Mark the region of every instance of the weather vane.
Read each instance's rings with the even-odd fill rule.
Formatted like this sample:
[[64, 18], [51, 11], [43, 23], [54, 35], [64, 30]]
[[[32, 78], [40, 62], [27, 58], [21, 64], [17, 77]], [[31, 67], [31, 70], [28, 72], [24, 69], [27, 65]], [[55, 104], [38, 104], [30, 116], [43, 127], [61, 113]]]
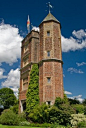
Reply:
[[49, 7], [49, 14], [50, 12], [50, 8], [54, 8], [53, 7], [50, 3], [51, 2], [45, 3], [49, 6], [46, 7]]

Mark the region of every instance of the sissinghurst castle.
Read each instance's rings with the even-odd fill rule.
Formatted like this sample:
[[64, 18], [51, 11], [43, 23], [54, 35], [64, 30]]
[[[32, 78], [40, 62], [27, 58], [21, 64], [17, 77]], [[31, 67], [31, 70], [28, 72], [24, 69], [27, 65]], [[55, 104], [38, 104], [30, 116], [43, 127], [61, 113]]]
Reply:
[[30, 72], [33, 64], [38, 64], [39, 70], [39, 94], [40, 104], [43, 102], [47, 103], [45, 104], [53, 105], [57, 96], [63, 98], [63, 71], [62, 67], [63, 63], [62, 59], [61, 42], [61, 33], [60, 28], [61, 30], [61, 25], [59, 21], [50, 13], [44, 18], [44, 19], [39, 26], [39, 32], [34, 30], [30, 30], [32, 31], [24, 38], [22, 42], [21, 53], [21, 60], [20, 79], [20, 83], [19, 102], [19, 111], [21, 112], [26, 109], [26, 93], [29, 85], [30, 77]]

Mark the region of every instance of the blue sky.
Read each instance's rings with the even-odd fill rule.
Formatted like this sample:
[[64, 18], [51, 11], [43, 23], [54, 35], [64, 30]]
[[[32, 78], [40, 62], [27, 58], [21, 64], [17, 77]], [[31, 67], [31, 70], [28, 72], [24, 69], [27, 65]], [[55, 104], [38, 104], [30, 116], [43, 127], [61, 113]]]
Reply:
[[[63, 74], [64, 90], [68, 97], [76, 98], [82, 101], [82, 99], [86, 98], [86, 0], [71, 0], [73, 1], [65, 0], [50, 0], [51, 5], [55, 8], [51, 9], [51, 13], [60, 21], [62, 28], [61, 27], [62, 43], [62, 56], [64, 64], [63, 65]], [[20, 73], [19, 72], [20, 66], [21, 48], [20, 50], [21, 45], [21, 41], [27, 34], [27, 25], [26, 27], [27, 20], [28, 14], [31, 22], [34, 26], [38, 27], [39, 25], [46, 16], [48, 13], [48, 8], [46, 7], [46, 3], [50, 1], [46, 0], [42, 0], [44, 1], [38, 0], [16, 0], [14, 1], [10, 0], [2, 1], [0, 0], [0, 88], [5, 87], [9, 87], [13, 89], [16, 95], [17, 95], [19, 84]]]

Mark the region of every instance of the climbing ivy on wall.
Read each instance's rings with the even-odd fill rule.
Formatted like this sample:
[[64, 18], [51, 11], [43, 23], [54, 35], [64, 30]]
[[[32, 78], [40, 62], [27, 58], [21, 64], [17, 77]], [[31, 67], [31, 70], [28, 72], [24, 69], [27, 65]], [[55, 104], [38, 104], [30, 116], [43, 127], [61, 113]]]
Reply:
[[26, 102], [26, 110], [28, 114], [32, 111], [30, 110], [33, 110], [34, 107], [39, 104], [39, 72], [38, 65], [37, 64], [33, 64], [30, 75], [30, 80], [27, 92], [26, 97], [27, 97]]

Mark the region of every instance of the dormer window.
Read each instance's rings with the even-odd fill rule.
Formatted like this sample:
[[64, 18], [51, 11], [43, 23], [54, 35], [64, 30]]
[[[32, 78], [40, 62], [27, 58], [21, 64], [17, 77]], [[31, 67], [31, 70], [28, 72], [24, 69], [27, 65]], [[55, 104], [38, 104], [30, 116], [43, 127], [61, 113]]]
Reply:
[[50, 36], [50, 31], [47, 31], [47, 36]]

